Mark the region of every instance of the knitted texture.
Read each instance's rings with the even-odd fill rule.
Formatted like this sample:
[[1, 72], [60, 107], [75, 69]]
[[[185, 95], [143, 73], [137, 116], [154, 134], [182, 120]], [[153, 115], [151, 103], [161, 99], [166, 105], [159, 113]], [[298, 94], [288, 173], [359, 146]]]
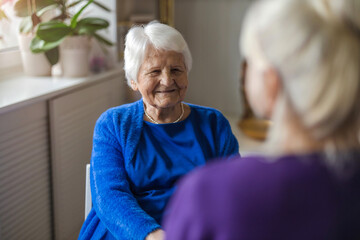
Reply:
[[[136, 175], [129, 176], [126, 168], [134, 159], [135, 154], [143, 128], [143, 101], [140, 100], [134, 103], [124, 105], [110, 109], [101, 115], [96, 124], [94, 132], [90, 176], [91, 191], [93, 202], [93, 208], [87, 218], [79, 235], [79, 239], [144, 239], [151, 232], [161, 227], [155, 219], [142, 209], [133, 193], [131, 184], [129, 178], [136, 178]], [[220, 112], [214, 109], [188, 104], [193, 111], [206, 114], [206, 118], [200, 120], [210, 121], [210, 131], [214, 134], [209, 134], [210, 137], [219, 136], [219, 140], [215, 140], [217, 146], [213, 146], [214, 152], [213, 156], [216, 157], [238, 154], [238, 144], [231, 131], [230, 125]]]

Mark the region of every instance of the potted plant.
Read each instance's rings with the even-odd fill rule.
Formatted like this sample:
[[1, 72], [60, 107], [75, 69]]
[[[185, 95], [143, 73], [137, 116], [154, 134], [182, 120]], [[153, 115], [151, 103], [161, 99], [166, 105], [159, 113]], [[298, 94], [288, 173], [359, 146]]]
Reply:
[[[80, 19], [80, 16], [87, 7], [94, 2], [93, 0], [89, 0], [83, 7], [70, 18], [68, 22], [67, 22], [60, 18], [54, 19], [50, 21], [40, 23], [37, 28], [36, 35], [32, 40], [30, 46], [31, 51], [35, 53], [45, 52], [48, 59], [52, 65], [57, 63], [60, 56], [60, 62], [62, 67], [63, 75], [69, 77], [76, 77], [87, 76], [89, 69], [88, 56], [90, 41], [92, 37], [96, 38], [100, 43], [111, 46], [112, 43], [98, 34], [97, 31], [109, 27], [109, 22], [101, 18], [87, 17]], [[63, 16], [69, 16], [68, 12], [63, 12]], [[108, 10], [104, 6], [97, 4], [98, 6], [102, 6], [102, 8]], [[82, 2], [81, 0], [74, 3]]]
[[46, 17], [46, 14], [57, 8], [58, 4], [56, 0], [17, 0], [14, 6], [14, 12], [16, 16], [22, 18], [20, 25], [18, 38], [19, 42], [19, 47], [21, 54], [24, 71], [26, 75], [37, 76], [51, 76], [51, 64], [47, 60], [46, 56], [42, 53], [36, 54], [32, 53], [30, 49], [30, 45], [31, 41], [35, 35], [35, 29], [38, 24], [44, 20], [49, 20], [51, 16]]
[[[2, 20], [3, 21], [8, 20], [8, 17], [3, 8], [3, 5], [7, 2], [3, 0], [0, 0], [0, 24]], [[4, 39], [4, 35], [3, 31], [2, 31], [0, 33], [0, 50], [2, 47], [2, 42]], [[0, 25], [0, 30], [2, 30], [1, 28], [1, 27]]]

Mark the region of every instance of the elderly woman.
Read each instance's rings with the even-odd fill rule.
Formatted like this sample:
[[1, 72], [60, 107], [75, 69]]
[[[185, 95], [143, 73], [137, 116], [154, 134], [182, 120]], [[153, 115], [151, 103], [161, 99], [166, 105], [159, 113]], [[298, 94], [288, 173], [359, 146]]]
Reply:
[[238, 155], [238, 144], [231, 130], [229, 123], [219, 111], [209, 108], [183, 103], [188, 85], [188, 74], [191, 68], [191, 54], [185, 41], [179, 32], [173, 28], [155, 21], [143, 27], [138, 26], [131, 28], [126, 37], [125, 60], [124, 68], [128, 82], [132, 89], [141, 92], [142, 99], [134, 103], [124, 105], [110, 109], [101, 115], [95, 126], [91, 164], [91, 188], [93, 203], [93, 207], [83, 226], [79, 239], [162, 239], [163, 233], [160, 225], [168, 199], [172, 194], [178, 179], [198, 166], [204, 165], [210, 159], [232, 155]]
[[192, 239], [224, 240], [231, 239], [302, 239], [310, 240], [331, 239], [360, 239], [360, 108], [360, 0], [262, 0], [254, 5], [247, 14], [242, 34], [242, 49], [248, 62], [246, 89], [251, 106], [258, 115], [270, 117], [274, 124], [269, 139], [269, 152], [263, 155], [245, 157], [240, 161], [219, 162], [193, 172], [183, 180], [169, 205], [169, 214], [165, 217], [164, 228], [168, 239], [175, 240]]

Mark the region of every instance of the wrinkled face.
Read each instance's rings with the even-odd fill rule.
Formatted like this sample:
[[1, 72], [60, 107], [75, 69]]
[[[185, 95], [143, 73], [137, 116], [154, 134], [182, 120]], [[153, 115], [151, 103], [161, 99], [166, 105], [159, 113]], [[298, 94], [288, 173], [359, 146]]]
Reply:
[[145, 103], [157, 108], [165, 108], [172, 107], [184, 100], [188, 84], [187, 71], [184, 62], [183, 54], [172, 51], [158, 50], [149, 44], [143, 62], [139, 70], [137, 78], [137, 83], [133, 81], [131, 83], [133, 90], [139, 90]]

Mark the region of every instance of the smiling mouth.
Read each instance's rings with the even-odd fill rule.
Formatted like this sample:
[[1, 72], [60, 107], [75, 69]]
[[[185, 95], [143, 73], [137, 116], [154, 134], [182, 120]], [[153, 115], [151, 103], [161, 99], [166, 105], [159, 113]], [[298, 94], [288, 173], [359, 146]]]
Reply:
[[172, 93], [176, 91], [177, 90], [174, 89], [170, 90], [165, 90], [159, 91], [155, 91], [155, 93]]

